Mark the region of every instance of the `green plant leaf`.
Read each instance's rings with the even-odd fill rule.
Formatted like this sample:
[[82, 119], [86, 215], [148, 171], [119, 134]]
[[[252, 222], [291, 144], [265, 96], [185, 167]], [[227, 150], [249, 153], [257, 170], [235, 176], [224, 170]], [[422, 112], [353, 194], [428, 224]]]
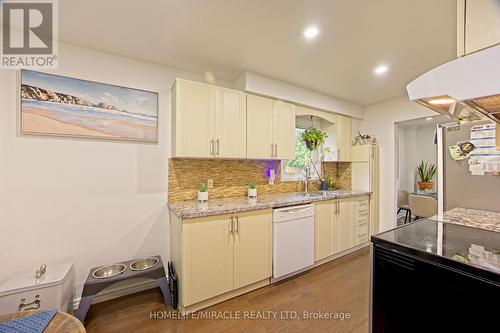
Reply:
[[327, 137], [328, 137], [327, 133], [316, 128], [312, 127], [307, 129], [302, 133], [301, 137], [302, 141], [304, 141], [308, 150], [310, 151], [314, 151], [318, 149], [320, 145], [322, 145]]
[[419, 165], [417, 166], [417, 170], [419, 174], [419, 177], [422, 182], [431, 182], [434, 177], [436, 176], [437, 172], [437, 166], [434, 164], [430, 164], [427, 162], [421, 161]]

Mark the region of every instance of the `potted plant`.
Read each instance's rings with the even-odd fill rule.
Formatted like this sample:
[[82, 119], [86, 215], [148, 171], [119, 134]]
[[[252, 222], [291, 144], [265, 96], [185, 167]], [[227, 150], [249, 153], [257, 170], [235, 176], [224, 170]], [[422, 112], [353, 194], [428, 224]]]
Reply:
[[302, 133], [301, 137], [309, 151], [313, 151], [317, 150], [319, 146], [323, 144], [325, 140], [328, 136], [327, 133], [316, 128], [312, 127], [307, 129]]
[[248, 185], [248, 197], [252, 198], [256, 198], [257, 194], [257, 191], [255, 182], [250, 182]]
[[203, 202], [208, 201], [208, 197], [207, 186], [205, 183], [203, 183], [199, 185], [198, 200], [199, 202]]
[[421, 161], [417, 168], [419, 174], [420, 180], [418, 183], [420, 190], [432, 190], [434, 184], [432, 180], [435, 176], [437, 173], [437, 168], [435, 164], [430, 164], [426, 162], [422, 161]]

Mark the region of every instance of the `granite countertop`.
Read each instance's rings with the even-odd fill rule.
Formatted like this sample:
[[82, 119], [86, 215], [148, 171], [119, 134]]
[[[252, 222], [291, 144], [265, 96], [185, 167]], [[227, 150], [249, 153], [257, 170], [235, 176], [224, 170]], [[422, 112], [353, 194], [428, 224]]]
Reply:
[[482, 210], [462, 208], [455, 208], [448, 211], [444, 212], [443, 217], [439, 219], [436, 215], [430, 219], [442, 221], [446, 223], [450, 223], [462, 225], [491, 231], [500, 232], [500, 213]]
[[170, 210], [178, 217], [182, 219], [186, 219], [242, 212], [254, 210], [283, 207], [328, 200], [368, 195], [372, 192], [361, 191], [337, 190], [335, 191], [325, 191], [323, 196], [305, 196], [298, 192], [288, 193], [281, 193], [264, 195], [260, 195], [255, 199], [244, 197], [236, 197], [211, 199], [205, 203], [200, 203], [194, 200], [190, 201], [182, 201], [169, 203]]

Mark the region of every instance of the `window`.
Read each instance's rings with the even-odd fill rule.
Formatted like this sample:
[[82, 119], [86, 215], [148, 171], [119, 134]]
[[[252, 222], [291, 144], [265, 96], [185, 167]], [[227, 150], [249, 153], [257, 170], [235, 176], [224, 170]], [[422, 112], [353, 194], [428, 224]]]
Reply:
[[[287, 181], [303, 179], [305, 175], [305, 170], [307, 165], [312, 161], [315, 165], [318, 170], [320, 170], [321, 164], [319, 158], [319, 154], [317, 151], [310, 153], [307, 149], [304, 143], [301, 138], [301, 134], [306, 130], [303, 128], [295, 128], [295, 160], [283, 160], [281, 168], [282, 169], [281, 176], [282, 180]], [[312, 167], [311, 174], [312, 179], [319, 179], [318, 174], [314, 171], [314, 167]]]

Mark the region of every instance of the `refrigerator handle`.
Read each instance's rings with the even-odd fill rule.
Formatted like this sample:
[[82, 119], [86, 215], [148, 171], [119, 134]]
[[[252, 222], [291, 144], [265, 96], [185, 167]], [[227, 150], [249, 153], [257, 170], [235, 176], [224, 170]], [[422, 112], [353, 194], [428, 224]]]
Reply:
[[437, 181], [438, 203], [438, 218], [441, 220], [443, 216], [444, 208], [444, 180], [445, 182], [444, 175], [444, 157], [446, 152], [444, 148], [444, 141], [445, 127], [438, 124], [436, 129], [437, 133], [437, 154], [438, 174]]

